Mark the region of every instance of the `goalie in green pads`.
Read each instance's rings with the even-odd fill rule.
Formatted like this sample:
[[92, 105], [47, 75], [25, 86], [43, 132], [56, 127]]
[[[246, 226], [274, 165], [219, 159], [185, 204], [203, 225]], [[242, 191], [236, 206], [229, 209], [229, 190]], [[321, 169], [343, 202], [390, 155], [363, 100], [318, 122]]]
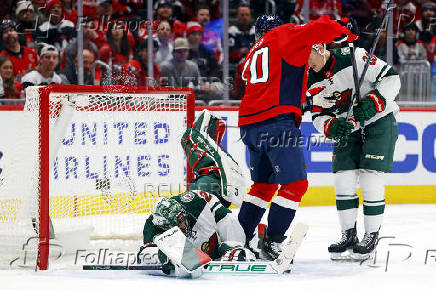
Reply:
[[[159, 251], [152, 239], [173, 227], [177, 226], [192, 244], [214, 259], [219, 259], [225, 261], [248, 261], [255, 260], [254, 254], [244, 247], [245, 243], [245, 235], [237, 219], [228, 208], [231, 204], [240, 205], [246, 188], [243, 175], [239, 166], [220, 144], [225, 128], [225, 123], [205, 110], [196, 120], [192, 127], [188, 128], [182, 138], [181, 143], [189, 162], [196, 176], [187, 191], [179, 195], [170, 198], [164, 197], [158, 201], [152, 213], [145, 223], [143, 233], [143, 245], [140, 250], [140, 254], [148, 253], [153, 255]], [[184, 276], [188, 271], [173, 261], [169, 260], [161, 251], [158, 256], [163, 265], [174, 264], [177, 275]]]

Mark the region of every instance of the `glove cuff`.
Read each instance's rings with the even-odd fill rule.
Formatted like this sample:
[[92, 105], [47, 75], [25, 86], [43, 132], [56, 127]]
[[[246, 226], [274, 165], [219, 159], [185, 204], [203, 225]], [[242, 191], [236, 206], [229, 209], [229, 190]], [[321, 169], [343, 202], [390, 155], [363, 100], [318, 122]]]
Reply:
[[331, 125], [336, 118], [332, 118], [328, 120], [327, 120], [324, 125], [324, 135], [327, 137], [331, 136], [330, 135], [330, 131]]
[[364, 97], [369, 99], [374, 103], [376, 110], [376, 112], [379, 113], [385, 110], [386, 105], [386, 101], [384, 97], [383, 98], [377, 90], [374, 90], [370, 92]]

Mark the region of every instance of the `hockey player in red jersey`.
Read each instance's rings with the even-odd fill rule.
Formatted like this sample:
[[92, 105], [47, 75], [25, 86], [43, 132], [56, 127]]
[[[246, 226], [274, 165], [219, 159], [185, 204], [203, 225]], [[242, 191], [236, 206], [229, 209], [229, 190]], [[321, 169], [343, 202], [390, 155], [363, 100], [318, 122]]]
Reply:
[[[302, 148], [299, 146], [301, 135], [299, 128], [302, 114], [301, 107], [305, 100], [307, 83], [308, 59], [312, 49], [312, 45], [321, 42], [331, 42], [352, 41], [357, 39], [357, 26], [347, 19], [340, 21], [330, 20], [328, 15], [305, 25], [283, 24], [277, 15], [260, 15], [256, 22], [256, 42], [245, 57], [242, 78], [244, 84], [242, 101], [239, 110], [239, 125], [243, 142], [247, 145], [250, 155], [250, 171], [253, 184], [249, 192], [245, 197], [238, 218], [243, 228], [248, 242], [253, 237], [255, 229], [266, 210], [268, 203], [272, 200], [268, 216], [268, 226], [261, 252], [262, 258], [275, 259], [279, 256], [284, 236], [294, 218], [297, 207], [308, 186], [305, 164]], [[273, 197], [278, 188], [278, 194], [273, 200]]]

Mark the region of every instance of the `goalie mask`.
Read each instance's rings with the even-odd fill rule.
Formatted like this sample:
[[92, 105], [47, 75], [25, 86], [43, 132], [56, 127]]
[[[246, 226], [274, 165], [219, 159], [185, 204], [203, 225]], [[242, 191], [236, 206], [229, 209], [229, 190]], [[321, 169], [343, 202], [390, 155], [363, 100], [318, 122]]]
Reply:
[[177, 225], [183, 233], [188, 236], [192, 233], [188, 219], [188, 215], [184, 207], [178, 202], [176, 200], [164, 197], [159, 201], [157, 203], [155, 209], [153, 213], [153, 224], [163, 229], [163, 230], [167, 230]]

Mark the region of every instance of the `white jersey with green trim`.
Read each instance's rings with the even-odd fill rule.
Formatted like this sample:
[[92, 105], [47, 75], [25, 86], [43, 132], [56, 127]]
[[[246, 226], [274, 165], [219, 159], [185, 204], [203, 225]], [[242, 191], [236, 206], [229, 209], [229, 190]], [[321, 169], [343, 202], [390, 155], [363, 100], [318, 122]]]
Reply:
[[[309, 73], [308, 90], [321, 87], [325, 87], [321, 92], [313, 97], [313, 106], [312, 113], [313, 123], [319, 132], [324, 132], [324, 125], [326, 121], [333, 117], [346, 117], [347, 113], [346, 109], [337, 105], [337, 101], [345, 96], [348, 98], [347, 109], [355, 91], [352, 61], [349, 47], [331, 50], [331, 55], [325, 66], [320, 72], [316, 72], [311, 69]], [[401, 86], [399, 75], [390, 65], [373, 55], [364, 78], [360, 91], [361, 98], [365, 97], [375, 92], [376, 96], [376, 103], [382, 99], [386, 100], [384, 106], [378, 103], [377, 114], [369, 120], [365, 121], [365, 125], [370, 124], [392, 112], [395, 114], [399, 111], [399, 107], [394, 100], [398, 94]], [[364, 48], [355, 48], [355, 55], [356, 63], [359, 79], [363, 71], [366, 61], [369, 57], [369, 53]], [[354, 129], [354, 131], [360, 129], [360, 123]], [[353, 117], [351, 110], [351, 118]]]

